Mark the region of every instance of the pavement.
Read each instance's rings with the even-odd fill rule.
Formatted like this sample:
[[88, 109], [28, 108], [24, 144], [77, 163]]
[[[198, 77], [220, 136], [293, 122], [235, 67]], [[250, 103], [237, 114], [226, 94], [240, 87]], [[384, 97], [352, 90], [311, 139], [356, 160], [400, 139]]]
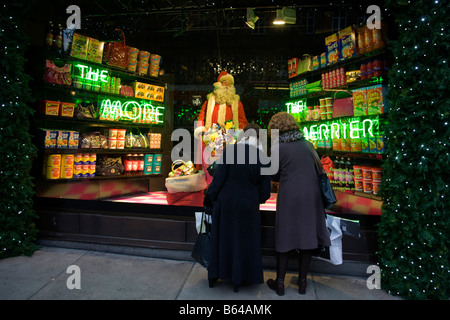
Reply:
[[[166, 259], [79, 249], [43, 246], [31, 256], [22, 256], [0, 259], [0, 300], [162, 300], [199, 302], [206, 303], [214, 300], [223, 302], [241, 300], [267, 301], [288, 300], [400, 300], [381, 289], [368, 289], [366, 281], [369, 274], [365, 277], [312, 273], [308, 275], [308, 287], [305, 295], [298, 294], [297, 273], [287, 272], [285, 283], [286, 288], [284, 296], [279, 296], [265, 284], [253, 284], [241, 286], [238, 293], [233, 292], [233, 285], [228, 281], [218, 281], [213, 289], [208, 287], [207, 272], [198, 262]], [[275, 277], [275, 270], [264, 270], [264, 280]]]

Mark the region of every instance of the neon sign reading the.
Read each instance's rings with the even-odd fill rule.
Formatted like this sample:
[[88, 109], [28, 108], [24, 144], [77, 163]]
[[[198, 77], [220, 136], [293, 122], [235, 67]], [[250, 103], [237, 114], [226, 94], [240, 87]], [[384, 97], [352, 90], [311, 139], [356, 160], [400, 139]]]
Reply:
[[165, 107], [161, 106], [154, 106], [150, 103], [144, 101], [140, 102], [131, 100], [124, 101], [107, 99], [103, 99], [100, 103], [100, 120], [111, 120], [115, 121], [120, 120], [124, 120], [145, 123], [163, 123], [163, 121]]
[[336, 139], [342, 138], [347, 139], [348, 137], [353, 139], [366, 138], [372, 138], [379, 134], [379, 119], [377, 115], [373, 117], [364, 119], [356, 118], [351, 118], [343, 120], [334, 120], [319, 124], [315, 124], [303, 127], [303, 131], [305, 138], [309, 140]]
[[85, 65], [81, 64], [77, 64], [74, 66], [78, 68], [78, 71], [74, 70], [74, 75], [79, 77], [84, 80], [87, 80], [95, 82], [101, 82], [108, 83], [109, 81], [109, 74], [108, 70], [105, 69], [93, 68], [90, 66]]
[[301, 113], [305, 111], [306, 111], [307, 108], [306, 99], [302, 99], [294, 102], [290, 102], [286, 103], [287, 109], [287, 113], [295, 114], [296, 113]]

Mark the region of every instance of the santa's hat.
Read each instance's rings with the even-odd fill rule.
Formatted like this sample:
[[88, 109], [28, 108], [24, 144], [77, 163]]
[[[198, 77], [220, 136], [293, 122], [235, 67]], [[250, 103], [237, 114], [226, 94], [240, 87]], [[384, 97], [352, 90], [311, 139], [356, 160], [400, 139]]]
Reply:
[[234, 77], [230, 74], [225, 71], [222, 71], [219, 75], [217, 81], [218, 82], [222, 82], [226, 80], [229, 80], [234, 86]]

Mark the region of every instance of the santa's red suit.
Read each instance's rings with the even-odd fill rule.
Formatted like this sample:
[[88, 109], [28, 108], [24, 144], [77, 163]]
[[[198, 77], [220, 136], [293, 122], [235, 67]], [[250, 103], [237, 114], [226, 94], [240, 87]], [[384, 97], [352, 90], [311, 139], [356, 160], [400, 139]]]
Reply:
[[[234, 77], [223, 70], [219, 75], [216, 83], [214, 83], [215, 91], [208, 94], [207, 99], [204, 103], [199, 114], [197, 126], [194, 132], [196, 138], [201, 138], [201, 134], [207, 130], [215, 123], [224, 127], [224, 123], [229, 120], [233, 120], [233, 123], [236, 129], [244, 129], [248, 124], [243, 105], [239, 98], [239, 95], [235, 94], [234, 83]], [[227, 95], [226, 98], [221, 96], [222, 86], [227, 86], [231, 87], [232, 93]], [[208, 185], [212, 179], [206, 170], [208, 164], [204, 162], [204, 158], [202, 156], [202, 166], [207, 178]], [[201, 152], [203, 152], [205, 146], [202, 142]], [[198, 153], [196, 163], [199, 163], [198, 159], [199, 155]]]

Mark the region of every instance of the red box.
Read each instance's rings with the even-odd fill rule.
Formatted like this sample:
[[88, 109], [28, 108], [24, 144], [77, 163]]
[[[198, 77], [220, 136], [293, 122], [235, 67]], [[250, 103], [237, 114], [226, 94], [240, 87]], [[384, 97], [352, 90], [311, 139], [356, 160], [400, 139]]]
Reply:
[[75, 105], [74, 103], [62, 102], [60, 104], [60, 115], [64, 117], [73, 117]]

